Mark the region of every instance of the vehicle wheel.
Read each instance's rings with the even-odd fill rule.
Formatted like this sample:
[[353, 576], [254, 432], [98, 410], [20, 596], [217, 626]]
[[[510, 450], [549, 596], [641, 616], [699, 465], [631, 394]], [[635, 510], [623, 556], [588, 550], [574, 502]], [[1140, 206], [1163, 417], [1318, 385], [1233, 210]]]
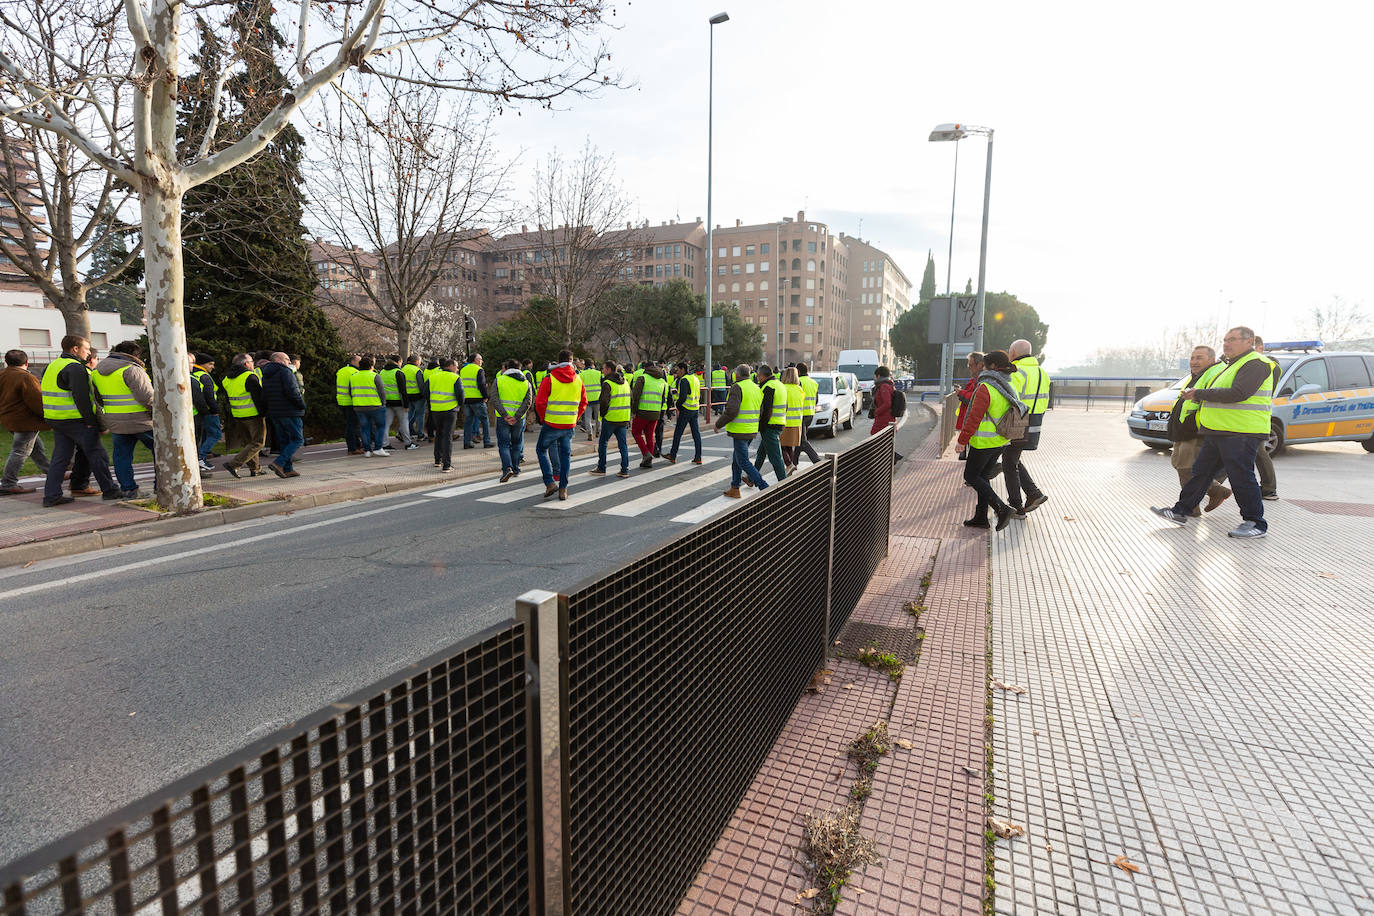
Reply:
[[1271, 431], [1269, 436], [1264, 443], [1265, 450], [1272, 456], [1278, 455], [1282, 453], [1285, 447], [1283, 431], [1282, 426], [1276, 421], [1271, 421]]
[[849, 417], [844, 423], [843, 429], [847, 430], [852, 430], [854, 425], [854, 416], [852, 412]]
[[828, 437], [832, 439], [837, 435], [838, 419], [838, 411], [832, 412], [831, 421], [829, 428]]
[[1374, 434], [1370, 438], [1360, 442], [1365, 452], [1374, 453]]
[[1145, 447], [1153, 451], [1164, 452], [1171, 450], [1171, 446], [1155, 444], [1153, 443], [1144, 443]]

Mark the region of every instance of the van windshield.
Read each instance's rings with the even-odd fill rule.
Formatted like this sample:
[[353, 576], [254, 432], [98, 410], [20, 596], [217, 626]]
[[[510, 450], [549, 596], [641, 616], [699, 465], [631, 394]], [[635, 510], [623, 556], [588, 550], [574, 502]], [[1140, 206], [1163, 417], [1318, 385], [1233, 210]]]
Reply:
[[832, 379], [827, 376], [821, 376], [815, 378], [818, 394], [829, 394], [833, 393], [833, 388]]
[[855, 364], [843, 364], [837, 366], [837, 371], [853, 373], [859, 381], [872, 381], [874, 377], [874, 371], [877, 365]]

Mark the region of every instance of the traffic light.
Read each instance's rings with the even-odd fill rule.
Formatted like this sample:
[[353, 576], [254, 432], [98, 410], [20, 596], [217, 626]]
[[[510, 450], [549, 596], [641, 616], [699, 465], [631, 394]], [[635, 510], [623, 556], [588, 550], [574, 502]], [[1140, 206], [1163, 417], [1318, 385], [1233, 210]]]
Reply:
[[475, 345], [476, 339], [476, 323], [474, 318], [469, 314], [464, 314], [464, 342], [466, 347], [470, 348]]

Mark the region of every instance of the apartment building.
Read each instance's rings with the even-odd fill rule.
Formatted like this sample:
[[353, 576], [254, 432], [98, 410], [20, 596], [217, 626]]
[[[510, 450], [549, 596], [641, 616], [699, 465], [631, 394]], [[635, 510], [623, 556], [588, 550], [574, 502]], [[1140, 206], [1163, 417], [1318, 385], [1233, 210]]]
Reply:
[[380, 317], [362, 282], [375, 283], [378, 259], [375, 254], [356, 247], [351, 249], [316, 238], [310, 242], [309, 250], [311, 262], [317, 279], [316, 301], [339, 332], [345, 347], [350, 350], [372, 352], [386, 349], [392, 345], [393, 335], [375, 321], [362, 317], [358, 313]]
[[0, 148], [0, 287], [11, 297], [26, 299], [41, 291], [16, 264], [16, 260], [27, 262], [29, 257], [24, 243], [26, 226], [31, 233], [36, 251], [45, 258], [49, 245], [45, 216], [39, 196], [38, 179], [31, 143], [13, 133], [12, 125], [6, 125]]
[[864, 240], [841, 233], [841, 239], [849, 254], [851, 280], [848, 290], [846, 341], [845, 349], [872, 349], [878, 352], [880, 364], [895, 366], [895, 358], [890, 341], [890, 333], [893, 323], [910, 308], [912, 284], [906, 275], [888, 254]]
[[821, 369], [832, 368], [840, 350], [845, 348], [850, 257], [844, 243], [822, 222], [808, 220], [803, 210], [794, 217], [786, 217], [776, 222], [748, 225], [737, 219], [734, 226], [717, 226], [711, 237], [716, 252], [712, 265], [712, 300], [738, 306], [743, 321], [761, 328], [765, 358], [779, 364], [804, 360]]

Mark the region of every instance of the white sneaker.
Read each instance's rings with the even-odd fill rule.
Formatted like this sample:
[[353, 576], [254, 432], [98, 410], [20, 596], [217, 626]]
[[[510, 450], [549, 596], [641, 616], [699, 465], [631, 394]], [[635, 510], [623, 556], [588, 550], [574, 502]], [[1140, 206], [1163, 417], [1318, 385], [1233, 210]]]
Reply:
[[419, 447], [416, 443], [412, 442], [405, 446], [405, 450], [411, 450], [416, 449]]
[[1241, 523], [1238, 527], [1228, 532], [1228, 536], [1233, 538], [1248, 539], [1253, 539], [1262, 538], [1267, 536], [1267, 529], [1260, 529], [1255, 522], [1247, 520]]
[[371, 457], [373, 456], [373, 452], [371, 450], [367, 450], [363, 453], [365, 457]]
[[385, 457], [389, 457], [391, 453], [384, 449], [374, 450], [373, 454], [377, 456]]

